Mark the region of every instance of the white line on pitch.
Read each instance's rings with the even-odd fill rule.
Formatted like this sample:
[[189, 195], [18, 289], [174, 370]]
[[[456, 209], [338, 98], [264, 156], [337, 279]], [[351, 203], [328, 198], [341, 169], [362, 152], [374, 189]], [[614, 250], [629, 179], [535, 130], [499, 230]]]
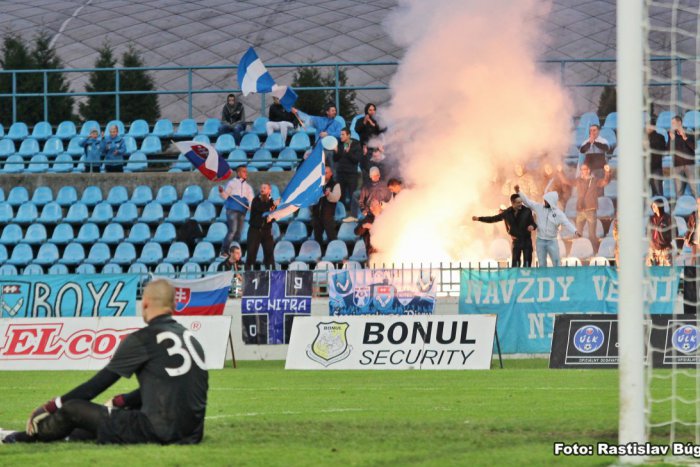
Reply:
[[314, 413], [328, 413], [351, 412], [365, 411], [367, 409], [355, 408], [337, 408], [333, 409], [324, 409], [316, 411], [292, 411], [270, 412], [252, 412], [229, 414], [224, 414], [204, 417], [208, 420], [235, 417], [246, 417], [266, 415], [292, 415]]

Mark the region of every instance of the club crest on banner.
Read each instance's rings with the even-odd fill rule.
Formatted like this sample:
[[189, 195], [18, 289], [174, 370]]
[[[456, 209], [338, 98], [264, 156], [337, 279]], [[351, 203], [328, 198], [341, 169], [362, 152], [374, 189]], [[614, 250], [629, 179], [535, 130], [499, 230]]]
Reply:
[[679, 351], [687, 354], [695, 352], [698, 348], [698, 328], [689, 324], [687, 324], [680, 327], [673, 332], [672, 339], [672, 343], [674, 348]]
[[176, 287], [175, 290], [175, 312], [182, 312], [189, 305], [191, 296], [191, 292], [190, 288]]
[[307, 356], [312, 360], [317, 362], [326, 367], [332, 364], [343, 360], [349, 356], [352, 350], [352, 346], [349, 346], [347, 340], [347, 331], [350, 324], [331, 321], [333, 322], [321, 322], [317, 324], [317, 334], [312, 344], [307, 347], [306, 352]]
[[577, 350], [584, 353], [592, 353], [601, 348], [605, 340], [605, 335], [600, 327], [593, 325], [586, 325], [577, 330], [574, 336], [574, 345]]
[[340, 295], [345, 295], [351, 292], [352, 288], [352, 282], [348, 271], [340, 271], [332, 276], [332, 282], [335, 289]]
[[404, 306], [408, 305], [416, 296], [415, 292], [411, 290], [401, 290], [403, 291], [398, 291], [396, 294], [398, 300], [401, 305]]
[[375, 285], [374, 288], [372, 300], [376, 308], [382, 311], [392, 308], [394, 298], [395, 294], [395, 287], [391, 285]]
[[27, 301], [29, 290], [29, 285], [25, 283], [13, 282], [0, 282], [0, 316], [4, 315], [14, 318]]
[[369, 303], [370, 287], [368, 286], [356, 286], [354, 290], [353, 297], [353, 302], [358, 308], [362, 308], [366, 307]]
[[209, 151], [208, 150], [205, 146], [196, 144], [193, 144], [191, 147], [192, 152], [197, 156], [204, 160], [206, 160], [209, 155]]

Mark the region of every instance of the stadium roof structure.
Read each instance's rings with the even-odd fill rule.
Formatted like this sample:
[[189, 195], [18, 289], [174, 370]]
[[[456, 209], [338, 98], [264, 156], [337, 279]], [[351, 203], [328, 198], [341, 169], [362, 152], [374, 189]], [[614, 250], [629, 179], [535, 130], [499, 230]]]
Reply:
[[[399, 61], [404, 53], [389, 37], [383, 25], [385, 18], [398, 4], [397, 0], [255, 0], [233, 2], [226, 0], [157, 0], [142, 2], [131, 0], [12, 0], [1, 2], [0, 31], [20, 33], [29, 41], [41, 28], [49, 32], [60, 58], [67, 68], [90, 68], [94, 66], [98, 49], [108, 40], [118, 58], [130, 43], [141, 52], [146, 66], [227, 66], [236, 64], [247, 48], [252, 45], [266, 64]], [[549, 38], [542, 46], [541, 57], [551, 59], [615, 58], [616, 33], [615, 0], [553, 0], [549, 16], [539, 19]], [[567, 84], [603, 83], [615, 80], [615, 64], [610, 62], [567, 63], [563, 78]], [[369, 67], [347, 67], [348, 85], [388, 85], [396, 67], [388, 65]], [[236, 88], [233, 69], [220, 69], [193, 73], [194, 88], [225, 89]], [[218, 117], [225, 96], [213, 94], [195, 95], [193, 116], [201, 121], [206, 117]], [[178, 122], [187, 115], [186, 95], [160, 95], [162, 115]], [[596, 109], [601, 87], [578, 87], [572, 90], [577, 113]], [[187, 75], [181, 71], [169, 70], [152, 74], [160, 90], [187, 89]], [[389, 91], [366, 90], [357, 92], [359, 108], [366, 102], [387, 103]], [[280, 84], [291, 83], [295, 68], [276, 68], [271, 72]], [[87, 80], [87, 73], [70, 73], [68, 77], [73, 91], [82, 91]], [[671, 10], [657, 7], [653, 13], [653, 22], [671, 25]], [[695, 56], [695, 38], [689, 37], [679, 42], [679, 51]], [[678, 16], [679, 25], [696, 31], [696, 15], [687, 14]], [[254, 115], [260, 110], [260, 98], [250, 96], [242, 100]], [[660, 46], [668, 42], [668, 35], [653, 37]], [[559, 64], [546, 64], [551, 73], [560, 73]], [[698, 0], [679, 0], [682, 6]]]

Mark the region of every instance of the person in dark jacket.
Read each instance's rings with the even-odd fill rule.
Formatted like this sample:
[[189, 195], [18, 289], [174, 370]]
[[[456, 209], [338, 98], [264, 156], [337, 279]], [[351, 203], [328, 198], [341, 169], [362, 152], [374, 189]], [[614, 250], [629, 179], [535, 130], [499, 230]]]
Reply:
[[649, 182], [652, 193], [652, 196], [663, 196], [663, 168], [662, 161], [667, 145], [664, 136], [656, 131], [655, 123], [654, 120], [647, 126], [647, 131], [650, 154], [650, 178]]
[[676, 184], [676, 196], [680, 196], [684, 194], [686, 188], [689, 184], [693, 197], [698, 195], [696, 183], [697, 179], [695, 172], [695, 137], [691, 134], [687, 134], [683, 128], [681, 116], [674, 116], [671, 121], [671, 126], [667, 148], [673, 154], [673, 165], [671, 170], [671, 174]]
[[246, 270], [252, 270], [254, 267], [259, 247], [262, 245], [264, 257], [263, 263], [268, 270], [274, 269], [274, 240], [272, 234], [272, 219], [264, 215], [276, 209], [276, 205], [271, 196], [271, 186], [267, 183], [262, 183], [260, 189], [260, 194], [254, 198], [251, 204], [249, 227], [247, 239], [248, 248], [246, 262]]
[[647, 265], [654, 266], [672, 266], [672, 244], [674, 236], [672, 218], [665, 210], [663, 200], [658, 199], [653, 201], [651, 205], [653, 213], [649, 220], [650, 243], [647, 261]]
[[290, 112], [285, 110], [277, 97], [273, 97], [273, 104], [269, 107], [268, 116], [268, 122], [266, 122], [266, 131], [268, 138], [274, 131], [279, 131], [283, 141], [286, 145], [288, 131], [294, 128], [295, 116]]
[[[698, 256], [700, 252], [700, 227], [697, 221], [698, 213], [697, 209], [692, 212], [687, 221], [687, 230], [684, 238], [686, 244], [691, 250], [691, 255], [684, 265], [684, 272], [683, 277], [684, 283], [683, 287], [684, 295], [684, 314], [697, 314], [698, 300], [698, 266], [700, 263]], [[700, 198], [696, 199], [697, 206], [700, 206]]]
[[312, 206], [311, 210], [313, 234], [315, 239], [319, 244], [323, 244], [323, 234], [325, 230], [328, 243], [336, 239], [337, 235], [335, 225], [335, 214], [336, 206], [341, 197], [341, 187], [333, 178], [333, 173], [331, 167], [326, 167], [323, 191], [325, 193], [316, 204]]
[[333, 156], [333, 158], [337, 180], [340, 185], [342, 202], [349, 213], [351, 209], [352, 196], [357, 188], [358, 180], [358, 165], [362, 156], [362, 148], [359, 142], [351, 139], [349, 128], [343, 128], [340, 132], [340, 142]]
[[233, 134], [236, 145], [240, 144], [241, 139], [246, 127], [245, 118], [245, 111], [242, 103], [238, 102], [234, 94], [229, 94], [227, 97], [227, 103], [222, 107], [221, 124], [218, 131], [219, 135], [226, 133]]
[[362, 187], [359, 199], [359, 207], [361, 212], [365, 215], [367, 215], [372, 200], [377, 200], [381, 203], [385, 203], [391, 201], [392, 197], [392, 193], [388, 188], [387, 183], [381, 179], [381, 171], [375, 166], [370, 168], [370, 184]]
[[354, 231], [356, 235], [360, 236], [365, 244], [366, 250], [368, 257], [377, 251], [373, 246], [371, 242], [371, 229], [375, 220], [382, 213], [382, 203], [375, 199], [370, 204], [369, 211], [362, 221], [356, 227]]
[[533, 249], [531, 232], [537, 228], [532, 212], [529, 208], [523, 206], [522, 198], [517, 194], [512, 194], [510, 197], [511, 206], [494, 216], [473, 216], [471, 220], [487, 223], [494, 223], [504, 221], [506, 229], [512, 240], [512, 267], [530, 267], [532, 263], [532, 257]]
[[176, 241], [183, 242], [187, 245], [190, 252], [193, 252], [198, 242], [205, 237], [204, 231], [198, 222], [192, 218], [182, 224], [177, 233]]
[[604, 138], [600, 136], [600, 126], [596, 124], [592, 124], [589, 128], [589, 138], [583, 143], [579, 149], [581, 153], [585, 155], [584, 163], [591, 169], [591, 171], [600, 177], [600, 171], [606, 163], [606, 154], [610, 152], [610, 146], [608, 141]]
[[369, 146], [368, 151], [371, 155], [371, 150], [376, 147], [376, 144], [372, 144], [372, 138], [379, 136], [382, 132], [386, 131], [386, 128], [381, 128], [375, 119], [376, 111], [376, 105], [372, 103], [365, 104], [364, 113], [364, 117], [355, 123], [355, 130], [360, 139], [360, 143], [364, 146]]

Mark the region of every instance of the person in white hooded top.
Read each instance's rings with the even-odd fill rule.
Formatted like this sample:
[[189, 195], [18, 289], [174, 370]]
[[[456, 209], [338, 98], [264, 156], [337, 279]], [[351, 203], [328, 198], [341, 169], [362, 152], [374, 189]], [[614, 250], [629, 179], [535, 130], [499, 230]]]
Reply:
[[559, 247], [557, 237], [562, 224], [578, 237], [582, 236], [564, 213], [557, 205], [558, 201], [558, 192], [548, 192], [543, 195], [544, 203], [535, 202], [529, 199], [525, 194], [520, 192], [518, 184], [513, 188], [520, 196], [523, 204], [535, 212], [538, 226], [536, 244], [537, 256], [540, 268], [546, 266], [548, 254], [552, 262], [553, 266], [558, 266], [560, 259]]

